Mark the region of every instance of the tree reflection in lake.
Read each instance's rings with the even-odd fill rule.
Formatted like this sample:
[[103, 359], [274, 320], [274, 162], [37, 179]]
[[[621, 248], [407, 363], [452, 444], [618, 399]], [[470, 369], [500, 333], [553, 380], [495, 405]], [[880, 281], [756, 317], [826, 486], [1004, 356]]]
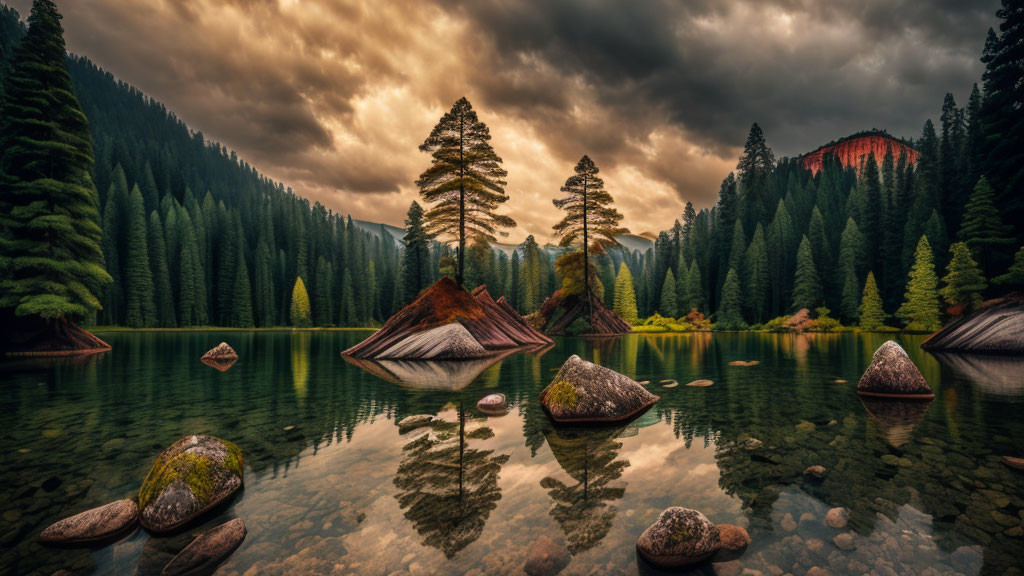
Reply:
[[550, 476], [541, 479], [541, 486], [546, 489], [554, 504], [549, 513], [565, 533], [569, 552], [574, 555], [593, 548], [608, 534], [618, 509], [609, 503], [623, 499], [625, 492], [625, 484], [613, 485], [629, 465], [628, 460], [618, 460], [618, 452], [623, 446], [616, 438], [627, 428], [620, 426], [609, 428], [556, 428], [549, 426], [544, 434], [553, 454], [561, 467], [576, 483], [567, 483]]
[[449, 560], [482, 535], [487, 519], [502, 497], [498, 482], [501, 466], [508, 461], [509, 455], [493, 455], [494, 451], [468, 447], [470, 441], [482, 441], [493, 437], [494, 432], [481, 421], [467, 416], [464, 405], [460, 401], [457, 423], [435, 421], [426, 433], [416, 432], [419, 436], [407, 443], [403, 449], [403, 456], [393, 482], [400, 491], [396, 496], [405, 516], [423, 538], [424, 544], [441, 550]]

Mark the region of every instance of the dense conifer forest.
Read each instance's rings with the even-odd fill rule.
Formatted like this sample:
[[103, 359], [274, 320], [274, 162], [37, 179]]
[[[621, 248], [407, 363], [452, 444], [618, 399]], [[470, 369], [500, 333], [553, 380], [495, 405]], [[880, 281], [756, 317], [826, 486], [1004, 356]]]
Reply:
[[[910, 144], [919, 152], [915, 163], [893, 151], [846, 166], [827, 154], [817, 174], [805, 169], [799, 158], [776, 159], [765, 134], [753, 123], [735, 172], [724, 178], [715, 207], [698, 211], [689, 203], [671, 230], [662, 231], [646, 253], [616, 245], [590, 257], [602, 299], [625, 318], [708, 316], [723, 329], [759, 325], [803, 307], [850, 324], [934, 329], [946, 316], [975, 309], [983, 298], [1021, 287], [1024, 228], [1024, 113], [1019, 52], [1022, 9], [1003, 8], [1000, 31], [990, 31], [982, 57], [987, 71], [962, 107], [948, 93], [942, 101], [937, 125], [929, 119]], [[402, 239], [305, 199], [183, 123], [164, 106], [80, 56], [65, 60], [75, 95], [88, 121], [93, 153], [92, 181], [99, 196], [96, 223], [102, 230], [101, 250], [110, 279], [98, 293], [100, 310], [76, 315], [87, 323], [136, 327], [236, 326], [365, 326], [379, 324], [444, 274], [458, 274], [468, 289], [484, 283], [495, 297], [505, 296], [520, 313], [531, 314], [563, 283], [554, 261], [571, 247], [540, 246], [532, 236], [516, 247], [489, 245], [490, 233], [465, 246], [465, 262], [437, 238], [426, 211], [413, 202]], [[0, 73], [6, 84], [17, 45], [27, 30], [13, 10], [0, 5]], [[14, 122], [15, 106], [6, 106], [4, 122]], [[499, 220], [483, 226], [509, 227], [511, 220]], [[498, 187], [505, 172], [495, 166]], [[425, 187], [437, 174], [421, 176]]]

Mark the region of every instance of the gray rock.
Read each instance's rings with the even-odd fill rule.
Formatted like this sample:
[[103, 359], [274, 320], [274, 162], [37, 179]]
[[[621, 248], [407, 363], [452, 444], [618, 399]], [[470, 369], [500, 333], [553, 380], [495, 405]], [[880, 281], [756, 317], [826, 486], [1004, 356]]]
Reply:
[[247, 532], [244, 524], [241, 519], [236, 518], [218, 526], [198, 536], [166, 565], [162, 572], [161, 576], [197, 576], [201, 574], [212, 574], [217, 566], [227, 558], [243, 541]]
[[857, 389], [859, 395], [870, 396], [927, 399], [934, 398], [933, 392], [921, 373], [900, 345], [891, 340], [886, 342], [876, 350], [871, 363], [860, 379]]
[[751, 538], [745, 529], [739, 526], [726, 524], [718, 524], [720, 546], [717, 552], [712, 556], [711, 561], [715, 563], [728, 562], [742, 557], [751, 542]]
[[691, 565], [710, 559], [720, 548], [719, 529], [713, 524], [699, 511], [678, 507], [672, 507], [663, 511], [656, 522], [646, 529], [637, 541], [637, 550], [644, 559], [658, 567], [672, 569]]
[[401, 432], [405, 432], [429, 425], [434, 421], [434, 416], [427, 414], [410, 415], [398, 422], [398, 426]]
[[465, 327], [458, 322], [453, 322], [419, 332], [413, 333], [399, 340], [377, 355], [377, 359], [450, 359], [477, 358], [490, 354]]
[[191, 435], [180, 439], [160, 454], [144, 480], [139, 493], [140, 521], [147, 530], [159, 533], [172, 531], [186, 524], [229, 498], [242, 487], [244, 462], [240, 448], [233, 443], [207, 435]]
[[530, 576], [553, 576], [569, 565], [571, 558], [569, 552], [546, 536], [542, 535], [531, 544], [529, 554], [524, 567], [524, 572]]
[[126, 532], [135, 527], [138, 517], [138, 508], [134, 501], [126, 498], [61, 520], [44, 529], [40, 535], [40, 540], [47, 543], [66, 544], [73, 544], [97, 542], [109, 539]]
[[556, 422], [593, 422], [626, 420], [646, 410], [659, 399], [634, 380], [609, 369], [583, 360], [575, 354], [564, 363], [552, 382], [540, 394], [540, 402]]

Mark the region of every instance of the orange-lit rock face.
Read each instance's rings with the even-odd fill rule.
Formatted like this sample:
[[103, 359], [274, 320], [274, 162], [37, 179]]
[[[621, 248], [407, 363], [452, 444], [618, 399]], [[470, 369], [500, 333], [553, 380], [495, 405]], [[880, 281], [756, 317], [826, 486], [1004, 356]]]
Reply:
[[835, 155], [844, 167], [852, 166], [859, 167], [865, 162], [870, 154], [874, 153], [876, 160], [880, 165], [887, 151], [892, 150], [895, 162], [904, 151], [909, 163], [915, 163], [918, 155], [917, 151], [896, 139], [884, 134], [869, 134], [842, 141], [836, 144], [824, 146], [804, 156], [803, 161], [804, 167], [816, 173], [821, 169], [823, 156], [830, 153]]

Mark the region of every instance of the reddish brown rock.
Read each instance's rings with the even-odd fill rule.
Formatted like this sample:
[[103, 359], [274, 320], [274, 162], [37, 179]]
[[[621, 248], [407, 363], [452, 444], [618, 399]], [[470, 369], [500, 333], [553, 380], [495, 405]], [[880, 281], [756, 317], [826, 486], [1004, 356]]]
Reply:
[[883, 132], [874, 131], [846, 137], [836, 142], [825, 145], [812, 152], [801, 157], [804, 167], [816, 173], [821, 169], [825, 155], [833, 155], [845, 167], [859, 168], [872, 152], [879, 163], [889, 150], [897, 160], [905, 152], [908, 164], [915, 163], [918, 155], [917, 151], [903, 142]]
[[530, 576], [553, 576], [563, 570], [571, 562], [571, 557], [568, 551], [554, 542], [546, 536], [542, 535], [531, 544], [529, 555], [524, 567], [524, 572]]
[[889, 398], [922, 399], [932, 399], [935, 395], [919, 370], [900, 345], [890, 339], [875, 351], [871, 362], [858, 383], [857, 391], [859, 395]]
[[632, 330], [632, 326], [613, 311], [607, 309], [597, 297], [592, 294], [589, 303], [580, 295], [563, 296], [560, 290], [551, 295], [531, 318], [535, 325], [541, 327], [544, 333], [552, 335], [564, 335], [570, 326], [579, 318], [588, 318], [590, 327], [587, 334], [604, 336], [626, 334]]
[[239, 357], [232, 347], [225, 342], [222, 342], [215, 347], [204, 354], [201, 359], [204, 360], [216, 360], [220, 361], [233, 360], [237, 360]]
[[1008, 466], [1015, 469], [1024, 471], [1024, 459], [1020, 458], [1013, 457], [1007, 456], [1003, 456], [1002, 461]]
[[656, 522], [643, 532], [637, 542], [638, 553], [647, 561], [660, 568], [673, 569], [692, 565], [710, 559], [720, 548], [719, 529], [699, 511], [680, 507], [672, 507], [663, 511]]
[[224, 561], [243, 541], [247, 532], [244, 524], [241, 519], [236, 518], [212, 529], [198, 536], [169, 562], [162, 571], [161, 576], [194, 576], [212, 574], [218, 565]]
[[716, 563], [732, 561], [742, 557], [751, 542], [751, 538], [745, 529], [739, 526], [726, 524], [718, 524], [720, 546], [718, 551], [712, 556], [711, 561]]
[[413, 302], [391, 317], [381, 329], [365, 340], [344, 352], [345, 356], [360, 359], [375, 358], [416, 334], [441, 326], [456, 323], [460, 324], [484, 350], [493, 351], [552, 343], [550, 339], [531, 327], [523, 318], [507, 307], [493, 301], [485, 289], [479, 288], [474, 295], [457, 285], [451, 277], [445, 277], [426, 290]]
[[849, 515], [846, 509], [842, 507], [837, 507], [829, 510], [825, 517], [825, 522], [829, 527], [838, 529], [846, 526], [849, 520]]
[[138, 508], [134, 501], [126, 498], [61, 520], [44, 529], [40, 535], [40, 541], [55, 544], [77, 544], [103, 541], [125, 533], [135, 527], [138, 517]]
[[816, 479], [821, 479], [826, 475], [826, 471], [825, 467], [818, 465], [814, 465], [807, 468], [803, 471], [803, 475]]

